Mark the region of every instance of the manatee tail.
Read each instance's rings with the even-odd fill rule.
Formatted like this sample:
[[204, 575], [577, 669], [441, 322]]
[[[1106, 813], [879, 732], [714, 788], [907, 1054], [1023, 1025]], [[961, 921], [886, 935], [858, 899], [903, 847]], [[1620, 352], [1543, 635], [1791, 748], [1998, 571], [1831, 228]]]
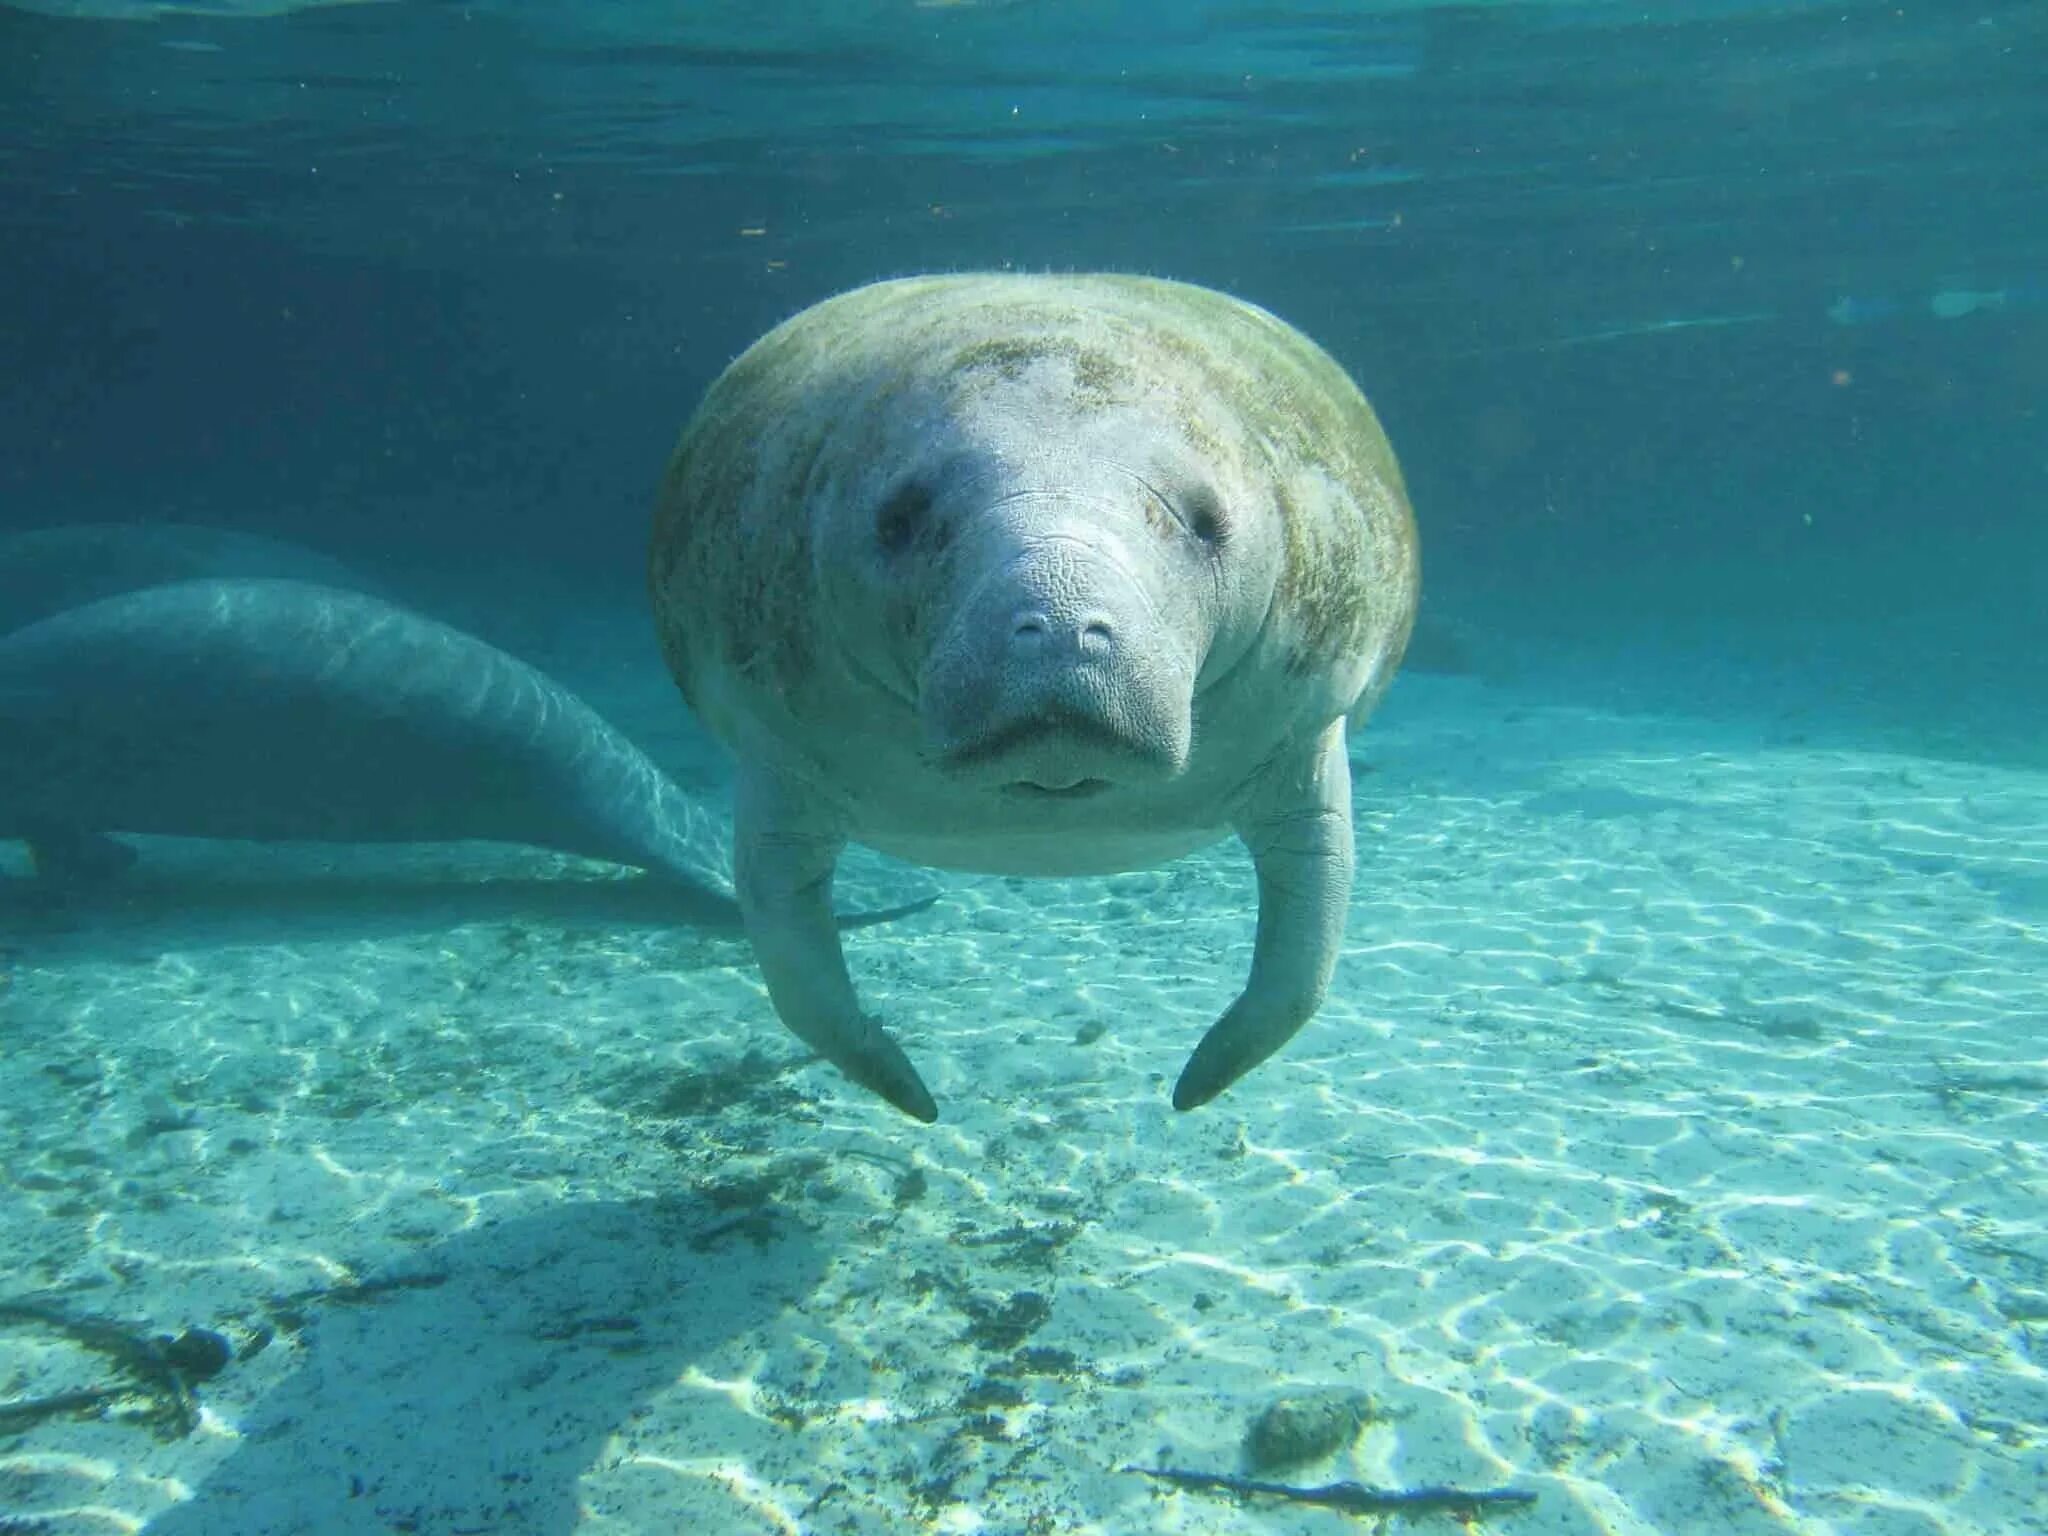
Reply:
[[[627, 860], [677, 890], [679, 911], [700, 926], [737, 929], [745, 926], [730, 880], [732, 845], [730, 824], [648, 763], [648, 770], [653, 776], [653, 808], [645, 824], [658, 830]], [[942, 892], [928, 889], [898, 902], [835, 909], [835, 924], [843, 931], [889, 923], [925, 911], [937, 902]], [[867, 888], [867, 882], [856, 883], [855, 900], [872, 900], [883, 893]]]
[[925, 911], [937, 903], [942, 893], [935, 891], [915, 900], [884, 908], [849, 912], [835, 912], [835, 924], [842, 931], [858, 929], [898, 920]]
[[[743, 915], [735, 899], [705, 890], [700, 884], [676, 880], [664, 871], [650, 871], [647, 878], [660, 883], [673, 893], [677, 917], [695, 926], [721, 930], [744, 931]], [[926, 911], [937, 903], [942, 893], [934, 891], [909, 901], [884, 907], [836, 911], [833, 917], [838, 930], [849, 931], [896, 921]]]

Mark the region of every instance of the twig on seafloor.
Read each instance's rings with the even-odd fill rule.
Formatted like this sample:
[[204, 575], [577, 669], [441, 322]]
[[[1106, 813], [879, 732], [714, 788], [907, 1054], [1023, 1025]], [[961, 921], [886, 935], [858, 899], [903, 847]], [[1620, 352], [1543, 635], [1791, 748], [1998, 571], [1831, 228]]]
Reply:
[[1237, 1476], [1183, 1470], [1128, 1466], [1124, 1470], [1188, 1488], [1242, 1496], [1261, 1495], [1358, 1514], [1408, 1514], [1445, 1513], [1464, 1518], [1492, 1509], [1533, 1505], [1537, 1495], [1531, 1490], [1511, 1488], [1476, 1490], [1437, 1486], [1391, 1489], [1349, 1482], [1303, 1487]]
[[140, 1417], [166, 1439], [183, 1438], [198, 1426], [201, 1411], [192, 1385], [217, 1371], [227, 1360], [225, 1341], [214, 1338], [223, 1353], [210, 1369], [194, 1370], [180, 1363], [179, 1343], [168, 1336], [153, 1336], [141, 1327], [110, 1318], [73, 1313], [52, 1302], [26, 1298], [0, 1302], [0, 1326], [41, 1325], [104, 1357], [130, 1384], [117, 1387], [93, 1387], [0, 1405], [0, 1426], [9, 1432], [28, 1427], [44, 1418], [108, 1407], [135, 1398], [145, 1405]]
[[[62, 1392], [39, 1398], [11, 1400], [0, 1404], [0, 1435], [38, 1424], [49, 1418], [96, 1409], [137, 1394], [133, 1390], [114, 1388], [90, 1388]], [[7, 1527], [0, 1521], [0, 1536], [6, 1536]]]

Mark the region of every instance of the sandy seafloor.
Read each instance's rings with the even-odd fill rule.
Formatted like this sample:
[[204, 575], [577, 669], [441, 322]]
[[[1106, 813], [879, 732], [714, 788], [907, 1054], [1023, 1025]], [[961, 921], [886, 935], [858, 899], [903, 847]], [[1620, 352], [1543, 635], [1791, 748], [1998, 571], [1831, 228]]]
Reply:
[[[513, 851], [260, 851], [160, 843], [113, 893], [53, 912], [19, 877], [1, 887], [0, 1532], [345, 1533], [1170, 1532], [1290, 1536], [1372, 1529], [1344, 1513], [1167, 1488], [1126, 1466], [1238, 1471], [1248, 1423], [1276, 1394], [1331, 1387], [1369, 1394], [1373, 1413], [1353, 1445], [1289, 1480], [1530, 1488], [1538, 1501], [1478, 1522], [1500, 1532], [2011, 1536], [2048, 1530], [2048, 785], [2041, 772], [1559, 702], [1530, 687], [1414, 674], [1356, 741], [1360, 875], [1333, 997], [1293, 1046], [1202, 1112], [1174, 1114], [1170, 1081], [1247, 969], [1253, 912], [1249, 864], [1230, 846], [1159, 871], [1076, 883], [947, 876], [936, 908], [847, 938], [855, 977], [922, 1067], [945, 1118], [920, 1128], [808, 1063], [772, 1017], [742, 941], [664, 924], [659, 904], [598, 865]], [[132, 1346], [194, 1326], [218, 1330], [241, 1356], [185, 1399]], [[101, 1388], [125, 1393], [40, 1421], [8, 1405]], [[674, 708], [654, 678], [641, 716]]]

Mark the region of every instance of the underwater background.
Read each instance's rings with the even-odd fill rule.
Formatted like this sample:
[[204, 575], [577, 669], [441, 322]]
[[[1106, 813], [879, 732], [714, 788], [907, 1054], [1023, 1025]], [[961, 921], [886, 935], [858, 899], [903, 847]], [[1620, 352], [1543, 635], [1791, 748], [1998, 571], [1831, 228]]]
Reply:
[[[265, 1532], [1352, 1531], [1376, 1513], [1146, 1477], [1134, 1465], [1327, 1488], [1530, 1491], [1534, 1502], [1413, 1508], [1414, 1528], [1953, 1536], [2048, 1532], [2048, 6], [2008, 3], [1339, 4], [921, 0], [151, 5], [0, 4], [0, 661], [51, 583], [17, 534], [196, 525], [295, 544], [561, 680], [719, 816], [730, 782], [663, 671], [643, 586], [650, 507], [675, 435], [710, 379], [766, 328], [837, 290], [912, 271], [1121, 269], [1209, 284], [1272, 309], [1331, 351], [1371, 398], [1402, 461], [1423, 546], [1423, 619], [1409, 664], [1353, 745], [1360, 862], [1344, 962], [1319, 1020], [1214, 1107], [1175, 1117], [1164, 1082], [1243, 977], [1255, 903], [1236, 847], [1110, 880], [1028, 882], [861, 866], [852, 906], [936, 905], [846, 935], [863, 994], [914, 1043], [949, 1117], [917, 1128], [810, 1061], [774, 1020], [743, 940], [685, 922], [621, 870], [561, 851], [152, 839], [114, 881], [65, 887], [0, 818], [0, 1532]], [[30, 749], [0, 687], [0, 791]], [[1315, 1444], [1275, 1458], [1260, 1447], [1292, 1413]]]

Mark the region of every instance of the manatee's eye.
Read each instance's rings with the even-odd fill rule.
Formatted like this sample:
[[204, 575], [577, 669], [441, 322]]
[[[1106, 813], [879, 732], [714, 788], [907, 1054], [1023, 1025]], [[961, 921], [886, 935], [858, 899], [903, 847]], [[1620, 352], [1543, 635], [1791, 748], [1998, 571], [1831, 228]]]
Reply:
[[1213, 549], [1222, 547], [1228, 536], [1226, 516], [1220, 497], [1207, 485], [1198, 485], [1184, 492], [1179, 499], [1180, 514], [1185, 524], [1198, 540]]
[[877, 545], [887, 555], [899, 555], [909, 548], [928, 522], [933, 500], [931, 490], [920, 479], [911, 479], [902, 483], [890, 494], [877, 513], [875, 529]]

